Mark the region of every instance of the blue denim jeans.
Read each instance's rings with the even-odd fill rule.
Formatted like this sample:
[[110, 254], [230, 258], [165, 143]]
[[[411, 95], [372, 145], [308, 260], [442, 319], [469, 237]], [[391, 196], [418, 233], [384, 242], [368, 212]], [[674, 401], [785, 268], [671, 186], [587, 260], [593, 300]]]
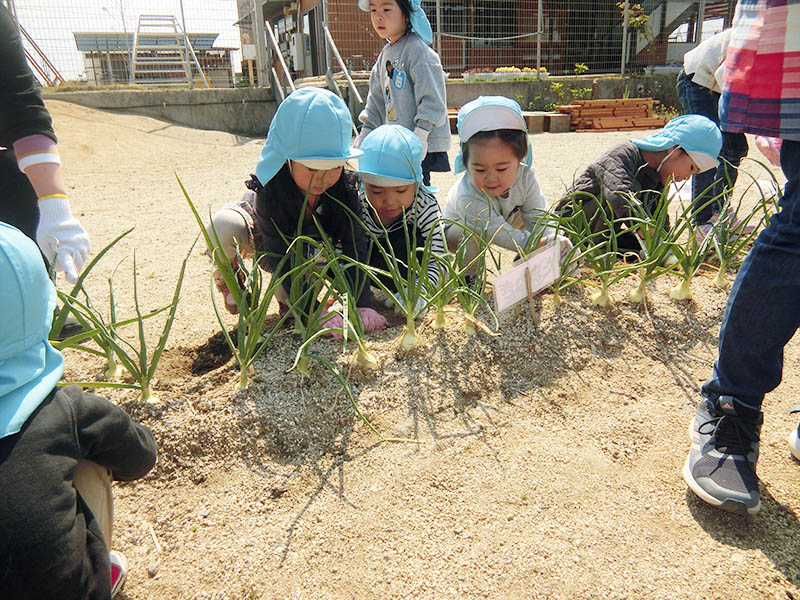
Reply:
[[[720, 163], [718, 167], [693, 176], [692, 181], [692, 203], [696, 212], [693, 219], [696, 224], [707, 223], [714, 213], [719, 213], [724, 199], [723, 193], [732, 190], [738, 176], [738, 168], [742, 158], [748, 154], [748, 145], [745, 134], [722, 132], [722, 146], [719, 157]], [[718, 104], [721, 95], [691, 81], [690, 77], [682, 69], [678, 76], [676, 86], [679, 99], [686, 113], [700, 114], [707, 117], [719, 126]]]
[[800, 211], [800, 141], [784, 140], [781, 151], [781, 167], [788, 180], [780, 203], [780, 210], [771, 220], [769, 225], [758, 237], [753, 247], [740, 268], [729, 297], [719, 336], [719, 351], [712, 378], [702, 388], [703, 395], [713, 399], [721, 395], [731, 395], [755, 409], [760, 410], [763, 397], [780, 383], [782, 375], [784, 347], [793, 336], [800, 325]]

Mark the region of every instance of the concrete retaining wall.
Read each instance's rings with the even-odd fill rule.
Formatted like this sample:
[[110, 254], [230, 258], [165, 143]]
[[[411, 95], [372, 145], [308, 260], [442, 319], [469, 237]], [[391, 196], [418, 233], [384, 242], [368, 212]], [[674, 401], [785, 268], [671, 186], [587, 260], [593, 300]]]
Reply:
[[241, 135], [264, 138], [277, 106], [270, 91], [258, 88], [181, 90], [120, 90], [65, 92], [45, 91], [45, 99], [61, 100], [99, 109], [131, 112], [199, 129], [219, 130]]
[[[257, 88], [186, 90], [125, 90], [58, 92], [45, 89], [45, 97], [105, 110], [122, 110], [144, 115], [195, 128], [218, 130], [258, 138], [264, 138], [277, 106], [269, 91]], [[630, 97], [653, 97], [666, 106], [680, 109], [675, 90], [675, 77], [670, 74], [633, 77], [555, 77], [538, 81], [479, 82], [465, 83], [461, 80], [447, 81], [448, 106], [460, 106], [482, 95], [503, 95], [518, 101], [524, 110], [544, 110], [549, 104], [568, 103], [574, 96], [570, 90], [576, 90], [586, 98], [600, 99]], [[355, 117], [361, 108], [350, 99], [345, 85], [343, 92]], [[365, 99], [368, 91], [366, 83], [358, 85], [360, 94]]]

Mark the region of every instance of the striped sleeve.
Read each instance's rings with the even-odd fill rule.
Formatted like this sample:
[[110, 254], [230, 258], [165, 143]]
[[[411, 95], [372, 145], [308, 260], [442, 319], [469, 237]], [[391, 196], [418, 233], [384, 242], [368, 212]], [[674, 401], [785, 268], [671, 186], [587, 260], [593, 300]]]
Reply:
[[379, 236], [385, 232], [384, 226], [376, 220], [377, 216], [374, 209], [367, 199], [363, 186], [359, 186], [359, 190], [358, 192], [361, 209], [361, 220], [367, 230], [377, 236]]
[[722, 95], [720, 103], [720, 120], [723, 131], [749, 133], [792, 140], [800, 140], [800, 20], [800, 0], [738, 0], [730, 42], [726, 56]]
[[[441, 214], [438, 202], [433, 194], [420, 188], [417, 197], [417, 204], [418, 210], [415, 215], [417, 227], [423, 240], [427, 242], [428, 236], [432, 235], [431, 249], [432, 253], [442, 257], [445, 253], [445, 248], [441, 222]], [[440, 272], [440, 263], [433, 258], [428, 265], [428, 277], [431, 284], [435, 287], [438, 283]]]

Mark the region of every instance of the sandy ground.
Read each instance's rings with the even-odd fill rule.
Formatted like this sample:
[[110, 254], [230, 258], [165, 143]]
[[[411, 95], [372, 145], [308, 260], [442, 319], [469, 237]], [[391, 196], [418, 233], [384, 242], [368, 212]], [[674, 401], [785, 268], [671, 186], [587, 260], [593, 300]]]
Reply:
[[[287, 372], [298, 344], [288, 331], [280, 334], [257, 366], [257, 381], [247, 392], [235, 392], [236, 368], [224, 354], [210, 300], [210, 267], [197, 247], [189, 258], [179, 314], [156, 376], [161, 405], [142, 405], [129, 391], [102, 391], [155, 430], [160, 446], [159, 466], [141, 482], [116, 486], [115, 547], [127, 555], [131, 567], [123, 599], [390, 598], [800, 598], [800, 465], [790, 457], [784, 438], [797, 421], [787, 413], [798, 397], [798, 345], [787, 347], [784, 383], [766, 399], [759, 472], [764, 483], [762, 513], [750, 518], [719, 512], [689, 494], [680, 473], [688, 449], [687, 428], [702, 384], [710, 375], [726, 293], [711, 286], [712, 270], [703, 270], [693, 283], [694, 301], [678, 303], [667, 298], [671, 275], [655, 281], [649, 311], [625, 299], [636, 278], [625, 279], [611, 290], [618, 302], [606, 310], [590, 305], [587, 292], [573, 287], [557, 311], [548, 292], [540, 296], [541, 322], [535, 326], [526, 312], [501, 316], [499, 336], [466, 337], [459, 316], [444, 332], [422, 326], [425, 345], [409, 355], [397, 349], [398, 324], [368, 340], [381, 368], [371, 372], [347, 369], [348, 352], [332, 340], [320, 340], [316, 349], [345, 368], [360, 406], [382, 433], [415, 439], [418, 443], [383, 443], [356, 418], [332, 377], [315, 365], [310, 382]], [[135, 252], [141, 306], [148, 311], [169, 302], [180, 265], [198, 231], [176, 181], [177, 173], [203, 214], [239, 197], [263, 142], [218, 132], [193, 130], [142, 117], [101, 112], [50, 100], [75, 212], [89, 231], [95, 252], [128, 227], [136, 229], [98, 265], [87, 286], [96, 306], [107, 304], [109, 274], [123, 260], [114, 277], [121, 317], [133, 315], [131, 272]], [[532, 136], [535, 167], [546, 196], [553, 202], [578, 169], [629, 133], [569, 134]], [[67, 378], [78, 380], [98, 379], [104, 367], [95, 359], [68, 352]], [[433, 174], [442, 201], [454, 178]], [[158, 322], [148, 329], [154, 344]]]

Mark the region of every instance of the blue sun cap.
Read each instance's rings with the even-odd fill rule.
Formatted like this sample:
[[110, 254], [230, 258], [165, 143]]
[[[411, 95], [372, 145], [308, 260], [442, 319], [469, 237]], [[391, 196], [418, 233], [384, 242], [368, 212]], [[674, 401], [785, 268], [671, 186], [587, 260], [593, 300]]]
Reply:
[[[410, 22], [411, 30], [417, 33], [427, 44], [431, 44], [433, 40], [433, 34], [431, 25], [425, 13], [421, 7], [421, 0], [410, 0], [411, 9], [410, 16]], [[358, 7], [365, 12], [370, 12], [370, 0], [358, 0]]]
[[358, 172], [362, 180], [373, 185], [386, 187], [401, 186], [408, 183], [422, 183], [422, 174], [423, 144], [414, 133], [402, 126], [395, 124], [385, 124], [378, 127], [367, 135], [360, 147], [363, 153], [358, 162]]
[[305, 87], [289, 94], [278, 107], [272, 119], [255, 172], [256, 176], [263, 186], [278, 172], [287, 159], [299, 162], [312, 169], [330, 169], [342, 166], [350, 159], [360, 156], [362, 151], [350, 147], [352, 127], [352, 115], [341, 98], [329, 90], [313, 87]]
[[[476, 133], [504, 129], [519, 130], [528, 133], [526, 122], [519, 104], [515, 100], [502, 96], [481, 96], [462, 106], [458, 113], [457, 124], [458, 133], [462, 148]], [[455, 159], [454, 174], [465, 170], [460, 149]], [[528, 139], [528, 148], [524, 163], [530, 168], [532, 161], [532, 151], [530, 141]]]
[[56, 289], [48, 276], [39, 249], [33, 241], [11, 225], [0, 223], [0, 282], [0, 301], [6, 318], [0, 320], [0, 438], [18, 433], [30, 416], [51, 393], [64, 372], [64, 360], [61, 354], [50, 345], [48, 337], [56, 303]]
[[642, 139], [629, 140], [642, 150], [656, 152], [670, 149], [675, 146], [681, 147], [690, 157], [701, 173], [719, 165], [718, 157], [722, 146], [722, 136], [719, 128], [713, 121], [706, 117], [698, 114], [687, 114], [672, 119], [661, 130]]

